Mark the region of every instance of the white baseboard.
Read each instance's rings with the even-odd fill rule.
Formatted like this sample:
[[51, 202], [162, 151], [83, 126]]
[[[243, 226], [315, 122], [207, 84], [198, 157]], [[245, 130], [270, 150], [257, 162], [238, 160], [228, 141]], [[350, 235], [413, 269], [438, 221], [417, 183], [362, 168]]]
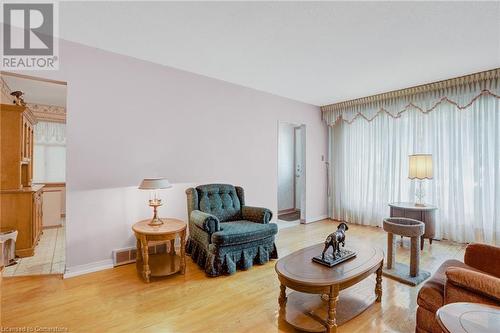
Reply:
[[66, 270], [63, 276], [64, 279], [73, 277], [98, 271], [113, 268], [113, 259], [108, 259], [106, 260], [100, 261], [87, 264], [74, 266], [66, 268]]
[[322, 215], [317, 217], [306, 219], [305, 223], [307, 224], [308, 223], [316, 222], [322, 220], [329, 218], [328, 217], [328, 215]]

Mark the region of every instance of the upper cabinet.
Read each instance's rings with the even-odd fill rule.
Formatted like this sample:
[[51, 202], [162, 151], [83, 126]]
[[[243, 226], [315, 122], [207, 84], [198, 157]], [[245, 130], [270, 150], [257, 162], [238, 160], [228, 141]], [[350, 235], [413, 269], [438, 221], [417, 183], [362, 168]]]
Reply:
[[33, 170], [34, 127], [36, 120], [31, 111], [24, 106], [0, 104], [0, 144], [1, 148], [0, 159], [0, 190], [11, 190], [19, 189], [32, 186]]

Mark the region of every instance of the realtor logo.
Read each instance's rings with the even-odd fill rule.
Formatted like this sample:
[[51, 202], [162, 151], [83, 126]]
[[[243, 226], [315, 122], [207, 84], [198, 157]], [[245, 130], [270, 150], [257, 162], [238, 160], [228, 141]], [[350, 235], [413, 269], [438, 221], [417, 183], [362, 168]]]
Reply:
[[55, 3], [4, 3], [2, 4], [3, 30], [2, 55], [1, 68], [9, 70], [49, 70], [58, 69], [57, 45], [56, 30], [57, 8]]

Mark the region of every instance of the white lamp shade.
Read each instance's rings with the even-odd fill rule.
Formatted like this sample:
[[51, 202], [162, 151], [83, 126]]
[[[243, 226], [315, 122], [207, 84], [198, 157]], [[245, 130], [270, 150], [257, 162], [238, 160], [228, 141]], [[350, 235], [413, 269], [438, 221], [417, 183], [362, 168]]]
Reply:
[[432, 154], [417, 154], [409, 156], [409, 179], [433, 179], [433, 171]]
[[167, 179], [163, 178], [147, 178], [143, 179], [139, 187], [139, 189], [148, 190], [163, 189], [172, 187], [172, 186]]

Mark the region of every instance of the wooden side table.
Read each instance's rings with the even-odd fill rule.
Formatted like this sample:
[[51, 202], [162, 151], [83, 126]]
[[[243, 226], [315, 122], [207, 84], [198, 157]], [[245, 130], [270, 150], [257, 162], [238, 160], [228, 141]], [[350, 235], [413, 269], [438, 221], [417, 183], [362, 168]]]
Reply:
[[[131, 227], [134, 232], [137, 240], [137, 257], [136, 261], [137, 271], [142, 272], [142, 276], [146, 282], [150, 282], [150, 277], [167, 276], [179, 272], [184, 275], [186, 262], [185, 255], [185, 246], [186, 232], [187, 224], [180, 220], [169, 218], [163, 218], [164, 224], [157, 226], [149, 226], [150, 219], [140, 221]], [[165, 253], [153, 254], [149, 254], [149, 250], [148, 242], [161, 242], [170, 242], [169, 250]], [[181, 245], [179, 255], [175, 250], [175, 239], [180, 238]]]
[[429, 239], [429, 243], [432, 244], [432, 240], [435, 236], [435, 213], [438, 207], [430, 205], [422, 206], [416, 206], [414, 203], [402, 202], [389, 203], [390, 209], [390, 217], [403, 217], [421, 221], [425, 224], [425, 232], [421, 239], [420, 246], [422, 251], [424, 246], [424, 240], [425, 238]]
[[472, 333], [476, 332], [487, 333], [494, 333], [499, 332], [500, 324], [500, 307], [482, 304], [474, 303], [459, 302], [445, 305], [437, 310], [436, 317], [437, 321], [445, 333]]

